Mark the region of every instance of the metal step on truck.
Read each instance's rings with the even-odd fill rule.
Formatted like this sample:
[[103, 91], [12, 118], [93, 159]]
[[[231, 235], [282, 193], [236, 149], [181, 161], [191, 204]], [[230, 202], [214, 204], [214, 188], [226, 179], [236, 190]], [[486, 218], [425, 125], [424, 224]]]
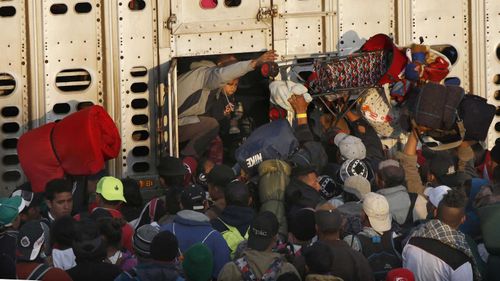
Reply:
[[[107, 164], [107, 172], [118, 177], [132, 177], [140, 181], [144, 191], [153, 190], [157, 183], [156, 164], [161, 155], [178, 155], [177, 107], [176, 88], [177, 75], [192, 61], [221, 54], [236, 54], [241, 58], [253, 58], [264, 51], [274, 49], [279, 55], [280, 73], [277, 79], [292, 79], [300, 69], [299, 60], [329, 54], [345, 55], [357, 49], [371, 36], [378, 33], [389, 34], [398, 46], [407, 46], [423, 38], [425, 44], [436, 46], [452, 46], [459, 54], [448, 77], [458, 77], [466, 90], [484, 97], [495, 106], [500, 104], [500, 1], [486, 0], [189, 0], [0, 0], [0, 159], [0, 196], [7, 196], [15, 188], [27, 180], [20, 166], [16, 148], [19, 137], [24, 133], [41, 125], [61, 119], [83, 106], [91, 104], [102, 105], [114, 120], [121, 136], [122, 146], [120, 156]], [[250, 109], [267, 118], [267, 112], [262, 106], [269, 98], [265, 83], [254, 73], [250, 73], [243, 80], [240, 90], [251, 101]], [[486, 142], [490, 149], [500, 135], [500, 118], [496, 116]]]

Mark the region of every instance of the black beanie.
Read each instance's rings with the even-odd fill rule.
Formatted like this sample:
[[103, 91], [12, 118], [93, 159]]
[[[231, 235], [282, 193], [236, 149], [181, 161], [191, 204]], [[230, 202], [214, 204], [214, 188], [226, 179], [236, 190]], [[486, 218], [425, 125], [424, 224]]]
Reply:
[[153, 239], [151, 243], [151, 248], [150, 250], [152, 259], [160, 261], [170, 261], [174, 260], [177, 256], [179, 250], [178, 247], [178, 243], [177, 239], [175, 235], [168, 231], [164, 231], [157, 234]]

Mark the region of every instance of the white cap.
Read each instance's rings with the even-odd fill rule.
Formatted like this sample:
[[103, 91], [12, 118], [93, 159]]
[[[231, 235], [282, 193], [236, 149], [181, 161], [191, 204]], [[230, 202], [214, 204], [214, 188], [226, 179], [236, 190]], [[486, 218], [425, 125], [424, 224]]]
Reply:
[[371, 225], [374, 230], [380, 233], [390, 230], [391, 228], [392, 217], [391, 217], [389, 209], [389, 203], [385, 197], [377, 193], [369, 192], [364, 196], [363, 203], [363, 210], [368, 217], [369, 221]]
[[349, 177], [344, 181], [343, 190], [347, 192], [351, 193], [357, 196], [359, 200], [363, 199], [365, 195], [371, 191], [371, 187], [370, 182], [364, 177], [359, 175], [355, 175]]
[[451, 188], [447, 186], [443, 185], [436, 187], [429, 187], [424, 190], [424, 194], [428, 197], [433, 206], [437, 208], [438, 207], [440, 202], [443, 198], [445, 194], [447, 194], [450, 189], [451, 191]]
[[366, 148], [360, 138], [350, 135], [343, 133], [339, 133], [335, 136], [334, 141], [335, 145], [339, 148], [341, 155], [346, 159], [362, 159], [366, 158]]

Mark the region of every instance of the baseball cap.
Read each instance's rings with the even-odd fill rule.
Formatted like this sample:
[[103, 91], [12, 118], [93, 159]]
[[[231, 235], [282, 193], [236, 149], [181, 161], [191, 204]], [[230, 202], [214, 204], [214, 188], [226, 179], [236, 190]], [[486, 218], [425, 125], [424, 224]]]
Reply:
[[450, 189], [451, 191], [451, 188], [445, 185], [440, 185], [442, 186], [434, 187], [429, 187], [424, 190], [424, 194], [428, 197], [433, 206], [437, 208], [438, 207], [440, 202], [443, 198], [445, 194], [447, 194]]
[[393, 269], [387, 273], [386, 280], [387, 281], [413, 281], [415, 280], [414, 275], [411, 271], [405, 268], [395, 268], [397, 269]]
[[190, 209], [195, 211], [204, 210], [205, 207], [204, 204], [206, 198], [206, 194], [202, 187], [201, 187], [197, 185], [191, 185], [187, 187], [182, 189], [180, 199], [184, 209]]
[[460, 178], [457, 173], [455, 169], [455, 164], [451, 155], [447, 153], [440, 153], [431, 159], [429, 166], [430, 172], [437, 178], [439, 182], [445, 185], [452, 186], [458, 186]]
[[18, 237], [17, 252], [17, 259], [27, 261], [32, 261], [36, 259], [40, 253], [42, 247], [45, 241], [44, 231], [49, 231], [48, 226], [44, 223], [38, 220], [29, 221], [22, 225], [19, 231]]
[[34, 199], [34, 193], [30, 191], [18, 189], [19, 190], [15, 190], [11, 195], [11, 197], [19, 196], [22, 200], [21, 203], [19, 207], [19, 213], [20, 213], [26, 208], [27, 210]]
[[279, 225], [278, 221], [276, 217], [273, 213], [268, 211], [264, 211], [256, 216], [253, 221], [249, 232], [248, 245], [249, 248], [259, 251], [263, 251], [267, 249], [273, 239], [278, 233]]
[[211, 183], [217, 186], [224, 187], [228, 184], [235, 178], [235, 174], [232, 168], [226, 165], [220, 164], [222, 165], [215, 165], [212, 169], [207, 175], [206, 178], [208, 183]]
[[363, 199], [365, 195], [371, 191], [371, 186], [369, 181], [365, 178], [359, 175], [355, 175], [347, 178], [344, 182], [343, 189], [344, 191], [355, 195], [359, 200]]
[[22, 198], [19, 196], [13, 196], [15, 197], [5, 198], [0, 198], [0, 226], [6, 227], [11, 226], [12, 223], [18, 215], [20, 211], [19, 210], [22, 204]]
[[306, 165], [302, 165], [294, 163], [292, 164], [296, 165], [292, 168], [292, 175], [295, 177], [306, 175], [310, 173], [317, 172], [317, 170], [316, 166], [307, 164]]
[[388, 167], [401, 167], [400, 163], [397, 161], [393, 159], [386, 159], [388, 160], [381, 161], [378, 166], [378, 169], [381, 170]]
[[96, 193], [101, 194], [102, 197], [109, 201], [118, 201], [127, 202], [124, 196], [124, 188], [122, 182], [118, 179], [114, 177], [110, 176], [105, 176], [107, 177], [103, 177], [98, 181], [96, 189]]
[[391, 229], [392, 218], [389, 211], [389, 205], [387, 199], [383, 196], [377, 193], [369, 192], [364, 196], [363, 203], [363, 210], [368, 217], [370, 223], [373, 229], [378, 232], [384, 232]]
[[350, 135], [343, 133], [339, 133], [335, 136], [334, 141], [335, 145], [339, 148], [340, 153], [344, 159], [364, 159], [366, 156], [366, 148], [360, 138]]
[[342, 225], [342, 217], [339, 210], [334, 207], [331, 204], [327, 203], [320, 206], [316, 209], [315, 216], [316, 225], [320, 231], [326, 231], [335, 232], [339, 231]]

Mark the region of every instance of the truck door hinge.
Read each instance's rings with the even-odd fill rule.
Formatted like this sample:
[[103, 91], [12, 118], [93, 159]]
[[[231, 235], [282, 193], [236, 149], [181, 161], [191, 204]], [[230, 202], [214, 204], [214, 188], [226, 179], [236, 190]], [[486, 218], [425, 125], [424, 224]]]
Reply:
[[258, 21], [262, 21], [262, 20], [278, 16], [278, 9], [277, 5], [273, 5], [272, 7], [260, 7], [257, 15], [257, 19]]
[[177, 23], [177, 19], [176, 14], [171, 14], [171, 16], [166, 20], [168, 21], [164, 21], [163, 27], [172, 31], [173, 29], [173, 25]]

